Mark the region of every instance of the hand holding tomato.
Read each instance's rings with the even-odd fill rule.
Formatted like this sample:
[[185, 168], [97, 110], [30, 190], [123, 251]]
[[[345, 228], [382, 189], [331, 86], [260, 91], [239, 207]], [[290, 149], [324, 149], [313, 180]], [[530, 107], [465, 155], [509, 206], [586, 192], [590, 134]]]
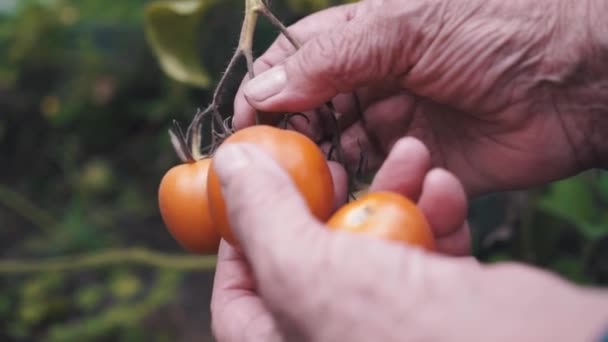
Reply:
[[444, 1], [409, 0], [363, 0], [313, 13], [287, 28], [290, 34], [300, 41], [302, 47], [296, 52], [282, 34], [256, 61], [254, 66], [256, 77], [250, 81], [246, 75], [234, 102], [234, 125], [239, 129], [253, 124], [255, 109], [265, 113], [284, 112], [303, 112], [309, 118], [293, 117], [293, 126], [328, 148], [327, 135], [331, 126], [314, 109], [331, 99], [338, 112], [343, 134], [341, 140], [346, 158], [353, 167], [357, 166], [361, 152], [365, 153], [368, 167], [374, 169], [381, 165], [395, 141], [404, 136], [413, 136], [423, 141], [432, 152], [433, 164], [447, 169], [460, 179], [469, 195], [525, 188], [572, 175], [593, 167], [607, 167], [608, 161], [607, 131], [605, 110], [608, 106], [608, 82], [606, 30], [606, 0], [565, 1], [531, 1], [477, 0]]
[[[579, 290], [548, 274], [512, 264], [486, 267], [469, 258], [450, 257], [382, 239], [330, 230], [310, 213], [305, 202], [288, 176], [269, 155], [250, 145], [238, 145], [221, 147], [214, 159], [234, 232], [240, 241], [241, 253], [235, 250], [223, 240], [220, 246], [211, 307], [213, 331], [218, 341], [506, 341], [577, 341], [590, 340], [600, 333], [608, 313], [607, 298], [588, 290]], [[406, 138], [398, 142], [374, 180], [370, 190], [399, 192], [415, 200], [433, 229], [438, 251], [447, 254], [464, 254], [468, 248], [468, 230], [465, 223], [466, 202], [462, 186], [452, 175], [441, 169], [430, 169], [430, 156], [424, 146], [414, 139]], [[334, 172], [337, 193], [344, 193], [343, 173]]]

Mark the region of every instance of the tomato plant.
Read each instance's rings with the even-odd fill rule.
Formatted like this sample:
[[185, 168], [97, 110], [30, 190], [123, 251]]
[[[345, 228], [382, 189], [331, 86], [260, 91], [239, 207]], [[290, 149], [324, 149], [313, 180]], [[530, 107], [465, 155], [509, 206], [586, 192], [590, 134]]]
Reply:
[[403, 196], [392, 192], [383, 191], [368, 193], [353, 201], [346, 204], [336, 211], [326, 223], [329, 229], [369, 235], [393, 241], [401, 242], [418, 246], [428, 250], [435, 250], [435, 241], [430, 227], [424, 215], [414, 202]]
[[196, 161], [186, 162], [173, 167], [163, 177], [160, 184], [158, 194], [159, 205], [162, 218], [168, 230], [173, 237], [182, 247], [190, 252], [200, 254], [209, 254], [216, 253], [221, 239], [218, 232], [214, 229], [208, 207], [207, 184], [208, 173], [211, 159], [206, 158]]
[[[222, 144], [243, 143], [253, 143], [271, 155], [280, 166], [289, 174], [314, 216], [324, 221], [331, 215], [334, 203], [334, 193], [333, 180], [325, 156], [317, 145], [303, 134], [266, 125], [255, 125], [238, 131], [228, 137]], [[222, 193], [220, 183], [212, 162], [209, 173], [208, 182], [209, 207], [211, 212], [211, 216], [216, 228], [224, 239], [234, 246], [238, 244], [230, 226], [226, 211], [226, 206]], [[265, 207], [258, 210], [273, 211], [273, 207]]]

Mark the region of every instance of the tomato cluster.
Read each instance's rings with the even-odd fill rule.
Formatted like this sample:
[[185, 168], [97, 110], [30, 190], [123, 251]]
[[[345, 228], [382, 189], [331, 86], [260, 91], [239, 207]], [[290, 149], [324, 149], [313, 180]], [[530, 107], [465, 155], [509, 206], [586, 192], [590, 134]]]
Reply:
[[[297, 132], [264, 125], [255, 125], [235, 132], [221, 144], [244, 143], [251, 143], [263, 149], [288, 173], [314, 216], [319, 220], [327, 223], [328, 229], [365, 234], [380, 238], [419, 246], [428, 250], [434, 250], [434, 242], [431, 230], [423, 214], [412, 201], [396, 193], [384, 192], [369, 193], [341, 207], [332, 215], [335, 195], [332, 177], [324, 155], [317, 145], [305, 135]], [[196, 161], [192, 161], [175, 166], [167, 172], [160, 183], [158, 195], [161, 215], [168, 230], [176, 241], [185, 249], [193, 253], [204, 254], [216, 254], [221, 238], [236, 247], [238, 242], [231, 229], [219, 180], [214, 168], [212, 157], [206, 157]]]

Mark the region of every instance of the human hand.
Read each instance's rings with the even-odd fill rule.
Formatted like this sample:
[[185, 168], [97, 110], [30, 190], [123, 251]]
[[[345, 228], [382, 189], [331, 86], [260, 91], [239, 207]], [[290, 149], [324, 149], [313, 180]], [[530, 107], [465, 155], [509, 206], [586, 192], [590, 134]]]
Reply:
[[[219, 148], [214, 158], [234, 232], [239, 238], [242, 254], [221, 241], [211, 306], [213, 331], [218, 341], [519, 341], [592, 341], [608, 318], [608, 305], [605, 294], [575, 288], [548, 274], [517, 265], [483, 266], [471, 258], [449, 257], [396, 243], [327, 229], [311, 215], [287, 174], [265, 153], [250, 146], [229, 145]], [[371, 188], [381, 190], [386, 185], [415, 199], [427, 216], [438, 239], [440, 252], [459, 255], [468, 240], [465, 223], [466, 201], [461, 185], [450, 173], [439, 169], [429, 171], [430, 159], [423, 145], [410, 137], [398, 142], [377, 174]], [[337, 171], [335, 176], [338, 193], [345, 194], [344, 175]], [[406, 171], [398, 186], [390, 181], [390, 171]]]
[[[566, 2], [549, 0], [533, 1], [474, 0], [460, 1], [435, 0], [431, 1], [365, 0], [357, 3], [332, 8], [310, 15], [287, 29], [303, 45], [296, 53], [283, 35], [257, 60], [254, 67], [257, 77], [250, 83], [246, 77], [235, 99], [234, 125], [238, 130], [253, 123], [254, 107], [265, 112], [306, 112], [309, 124], [300, 117], [293, 117], [294, 126], [328, 149], [327, 135], [319, 117], [311, 110], [332, 99], [341, 115], [339, 119], [342, 130], [341, 144], [351, 165], [357, 165], [362, 146], [370, 169], [379, 167], [396, 140], [404, 136], [416, 136], [430, 148], [434, 165], [448, 169], [462, 181], [468, 194], [475, 195], [493, 191], [514, 190], [565, 177], [598, 165], [603, 148], [601, 142], [608, 128], [605, 112], [608, 104], [608, 69], [603, 63], [606, 40], [600, 19], [608, 12], [604, 0]], [[350, 94], [353, 90], [361, 101], [362, 118]]]

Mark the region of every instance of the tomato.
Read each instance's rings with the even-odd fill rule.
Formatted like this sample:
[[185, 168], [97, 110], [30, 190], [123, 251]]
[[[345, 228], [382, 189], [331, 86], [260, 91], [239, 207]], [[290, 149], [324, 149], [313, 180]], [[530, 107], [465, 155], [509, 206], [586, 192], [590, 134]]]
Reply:
[[[238, 131], [233, 134], [224, 141], [222, 145], [237, 143], [249, 143], [254, 144], [269, 154], [289, 175], [315, 217], [324, 221], [331, 215], [334, 203], [334, 190], [333, 181], [330, 170], [324, 155], [318, 146], [306, 136], [296, 131], [290, 131], [266, 125], [254, 125]], [[212, 163], [209, 172], [208, 184], [209, 202], [212, 219], [221, 236], [233, 246], [237, 247], [238, 243], [231, 229], [219, 180]], [[272, 212], [272, 206], [258, 209]]]
[[212, 159], [206, 158], [193, 162], [188, 162], [173, 167], [165, 174], [161, 181], [158, 192], [159, 206], [162, 218], [168, 230], [175, 240], [187, 251], [198, 254], [212, 254], [217, 252], [221, 238], [213, 226], [208, 207], [207, 185], [208, 171]]
[[366, 193], [357, 199], [346, 204], [335, 212], [326, 224], [330, 229], [362, 234], [418, 246], [428, 250], [435, 250], [435, 241], [430, 226], [425, 217], [414, 202], [405, 197], [393, 192], [382, 191]]

